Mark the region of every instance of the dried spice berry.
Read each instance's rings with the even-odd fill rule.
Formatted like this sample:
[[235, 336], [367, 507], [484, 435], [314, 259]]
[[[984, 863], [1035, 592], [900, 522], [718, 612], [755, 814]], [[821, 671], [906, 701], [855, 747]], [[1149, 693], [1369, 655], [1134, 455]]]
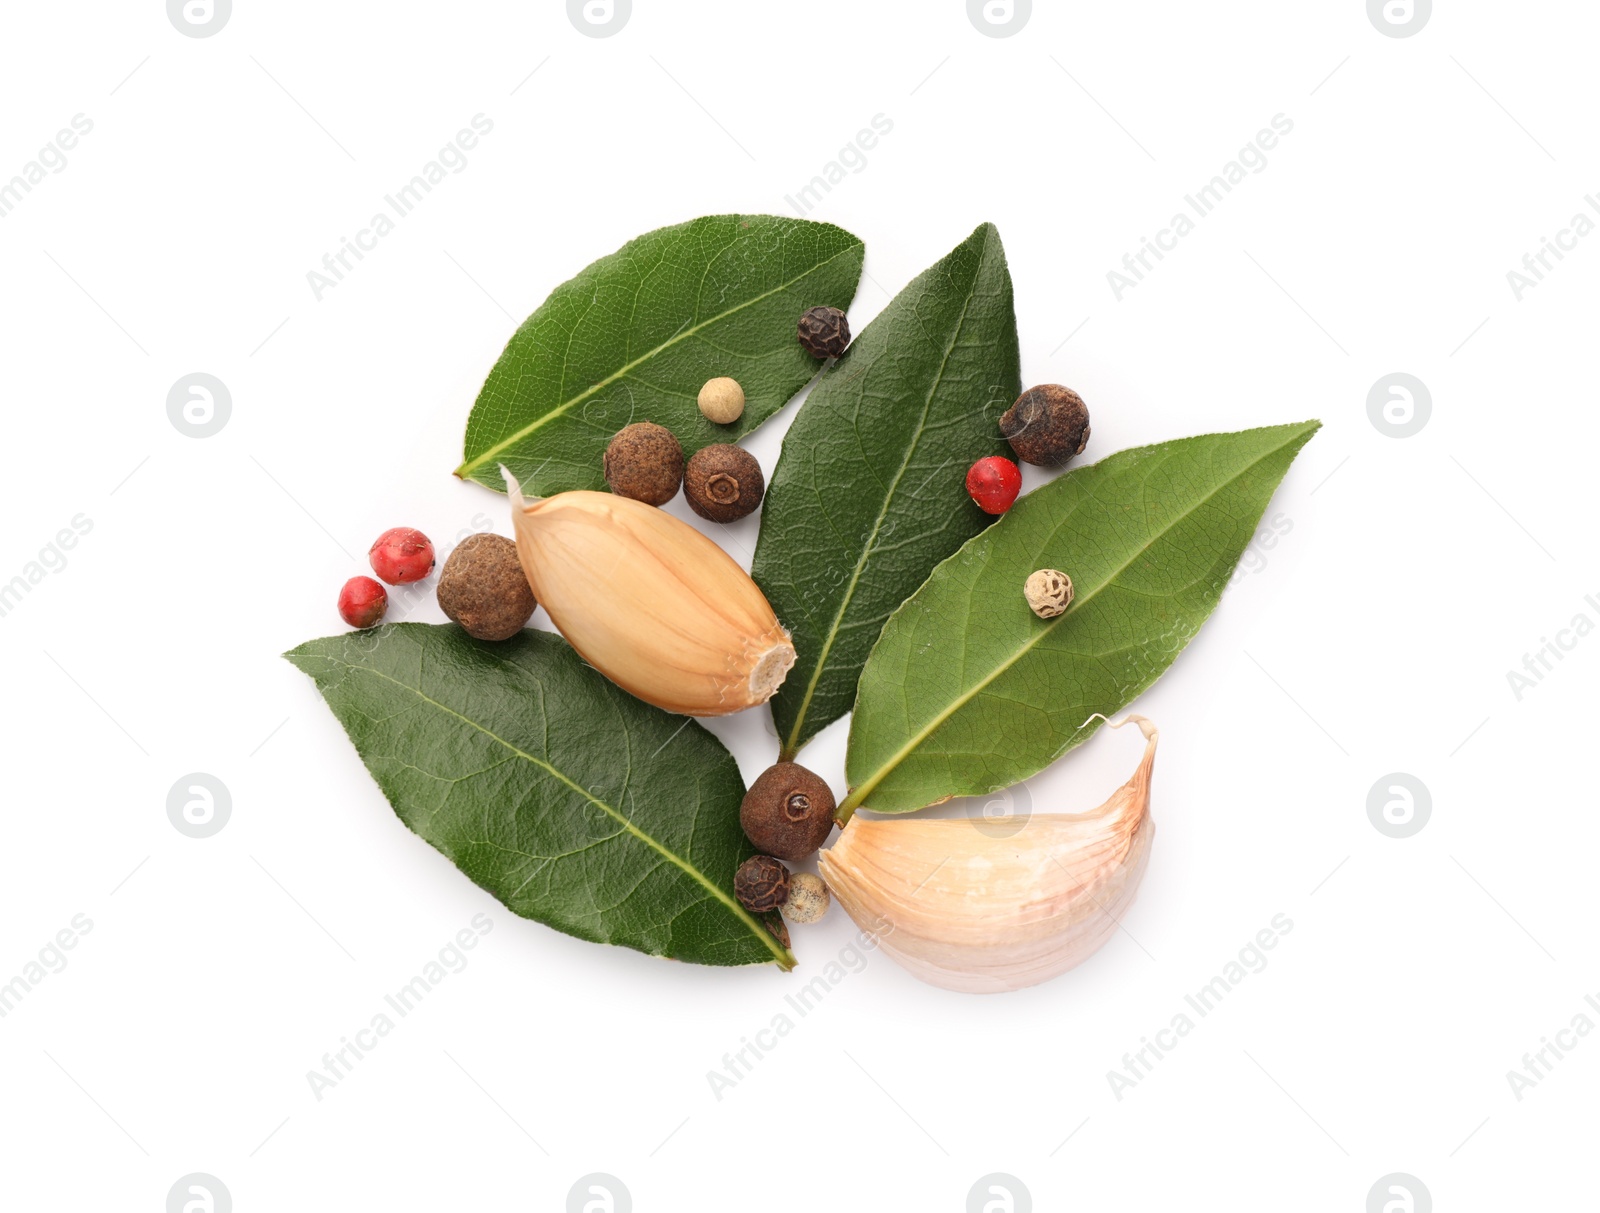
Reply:
[[809, 856], [819, 848], [834, 824], [835, 799], [826, 783], [813, 772], [795, 763], [779, 762], [766, 770], [750, 787], [740, 806], [740, 822], [748, 838], [761, 851], [782, 860], [795, 861]]
[[670, 430], [650, 422], [639, 422], [628, 425], [614, 435], [607, 447], [603, 459], [603, 473], [613, 493], [658, 506], [664, 504], [676, 494], [682, 482], [684, 467], [682, 446]]
[[760, 506], [764, 492], [764, 477], [757, 460], [743, 448], [730, 444], [713, 444], [698, 451], [689, 459], [684, 476], [684, 492], [689, 505], [700, 516], [714, 522], [727, 523], [746, 517]]
[[404, 584], [424, 579], [432, 570], [435, 563], [434, 548], [427, 536], [413, 527], [396, 527], [383, 532], [369, 549], [369, 560], [378, 577], [390, 584]]
[[1046, 384], [1027, 389], [1000, 419], [1001, 431], [1020, 460], [1040, 466], [1061, 466], [1085, 449], [1090, 433], [1090, 420], [1086, 404], [1075, 391], [1057, 384]]
[[992, 515], [1004, 514], [1015, 502], [1021, 487], [1021, 474], [1015, 464], [1001, 456], [990, 456], [979, 460], [972, 465], [966, 477], [966, 489], [979, 508]]
[[1071, 603], [1074, 592], [1071, 580], [1064, 572], [1052, 569], [1040, 569], [1030, 574], [1025, 583], [1024, 594], [1028, 605], [1038, 617], [1048, 619], [1061, 615]]
[[798, 338], [803, 347], [814, 357], [821, 359], [836, 357], [844, 353], [850, 341], [850, 329], [845, 313], [839, 309], [828, 306], [818, 306], [810, 309], [803, 314], [798, 325]]
[[735, 896], [744, 907], [754, 912], [764, 912], [779, 909], [788, 897], [790, 882], [790, 871], [777, 859], [764, 855], [757, 855], [749, 858], [737, 869], [734, 882]]
[[496, 534], [482, 533], [469, 536], [450, 553], [441, 573], [437, 590], [437, 599], [444, 614], [478, 640], [501, 641], [517, 635], [532, 616], [537, 604], [517, 554], [515, 542]]
[[383, 586], [370, 577], [356, 576], [348, 580], [342, 588], [338, 598], [338, 611], [345, 622], [355, 628], [369, 628], [380, 622], [386, 612], [387, 594]]
[[829, 907], [830, 895], [825, 882], [818, 876], [808, 873], [797, 873], [791, 881], [787, 899], [780, 908], [783, 917], [790, 922], [800, 925], [812, 923], [823, 917]]
[[741, 417], [745, 407], [745, 395], [741, 385], [731, 377], [719, 377], [708, 380], [698, 392], [697, 402], [701, 413], [709, 420], [717, 424], [730, 424]]

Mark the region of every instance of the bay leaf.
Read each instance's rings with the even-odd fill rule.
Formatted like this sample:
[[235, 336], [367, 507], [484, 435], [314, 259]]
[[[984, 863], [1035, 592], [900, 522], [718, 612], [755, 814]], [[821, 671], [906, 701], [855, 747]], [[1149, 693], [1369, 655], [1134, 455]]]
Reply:
[[[498, 465], [507, 465], [529, 493], [544, 496], [571, 489], [604, 489], [600, 460], [611, 435], [633, 421], [652, 421], [674, 431], [688, 454], [710, 443], [735, 441], [775, 413], [818, 373], [821, 364], [801, 347], [795, 333], [800, 314], [814, 305], [848, 308], [859, 281], [864, 252], [861, 239], [831, 224], [776, 216], [719, 214], [646, 233], [592, 264], [560, 287], [518, 328], [489, 374], [469, 417], [458, 475], [504, 492]], [[715, 425], [698, 412], [697, 394], [708, 378], [734, 377], [745, 390], [746, 410], [735, 424]]]
[[[847, 752], [848, 795], [840, 811], [906, 812], [956, 796], [985, 794], [1024, 780], [1091, 736], [1101, 722], [1084, 723], [1091, 713], [1114, 714], [1165, 671], [1215, 608], [1270, 499], [1296, 454], [1321, 425], [1311, 422], [1184, 439], [1125, 451], [1061, 476], [1022, 498], [1001, 520], [948, 558], [887, 622], [860, 679]], [[1067, 612], [1050, 621], [1035, 617], [1022, 596], [1026, 577], [1039, 567], [1063, 570], [1074, 582], [1075, 598]]]
[[910, 282], [862, 332], [813, 389], [788, 430], [765, 502], [752, 572], [794, 640], [798, 661], [771, 703], [782, 755], [787, 760], [821, 729], [851, 710], [859, 674], [884, 622], [939, 562], [991, 522], [964, 491], [965, 472], [978, 457], [1006, 452], [997, 421], [1020, 392], [1018, 341], [1009, 273], [998, 231], [985, 223], [951, 253]]
[[401, 820], [513, 912], [580, 938], [707, 965], [794, 964], [791, 954], [732, 895], [735, 868], [753, 852], [737, 820], [744, 787], [733, 756], [700, 724], [638, 702], [584, 663], [559, 635], [530, 629], [500, 644], [475, 641], [455, 626], [402, 623], [307, 642], [284, 656], [312, 678]]

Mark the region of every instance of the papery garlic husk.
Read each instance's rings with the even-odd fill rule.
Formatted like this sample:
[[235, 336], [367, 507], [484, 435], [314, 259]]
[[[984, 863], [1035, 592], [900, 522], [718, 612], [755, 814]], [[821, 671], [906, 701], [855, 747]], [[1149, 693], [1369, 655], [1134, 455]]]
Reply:
[[524, 499], [516, 480], [506, 471], [518, 556], [536, 597], [563, 636], [589, 664], [636, 697], [668, 711], [696, 716], [724, 716], [768, 701], [796, 660], [793, 645], [758, 586], [714, 541], [659, 508], [610, 493], [569, 491], [546, 498]]
[[833, 846], [819, 855], [819, 869], [838, 902], [861, 929], [876, 936], [880, 948], [919, 979], [950, 990], [981, 993], [1017, 990], [1059, 976], [1091, 955], [1114, 934], [1133, 901], [1148, 861], [1155, 826], [1149, 812], [1150, 782], [1159, 733], [1147, 718], [1130, 715], [1147, 740], [1144, 755], [1132, 777], [1096, 810], [1074, 815], [1031, 815], [1018, 825], [1018, 818], [958, 819], [851, 818]]

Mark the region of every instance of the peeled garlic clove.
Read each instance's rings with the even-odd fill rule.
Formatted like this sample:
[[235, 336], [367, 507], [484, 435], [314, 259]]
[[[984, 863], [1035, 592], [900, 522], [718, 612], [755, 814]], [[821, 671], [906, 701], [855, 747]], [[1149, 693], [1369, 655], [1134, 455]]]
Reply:
[[535, 595], [561, 633], [589, 664], [636, 697], [669, 711], [696, 716], [721, 716], [763, 703], [776, 691], [796, 659], [789, 637], [756, 584], [720, 547], [690, 526], [652, 505], [607, 493], [575, 491], [525, 500], [515, 479], [503, 469], [511, 501], [518, 556]]
[[1003, 992], [1038, 984], [1073, 968], [1106, 942], [1133, 901], [1146, 866], [1155, 828], [1149, 812], [1150, 780], [1159, 733], [1146, 718], [1130, 715], [1147, 740], [1144, 755], [1132, 777], [1100, 807], [1078, 815], [1031, 815], [1014, 834], [999, 828], [987, 832], [969, 819], [867, 819], [854, 815], [832, 847], [819, 855], [819, 869], [837, 900], [859, 927], [877, 936], [880, 948], [918, 978], [946, 989], [968, 992]]

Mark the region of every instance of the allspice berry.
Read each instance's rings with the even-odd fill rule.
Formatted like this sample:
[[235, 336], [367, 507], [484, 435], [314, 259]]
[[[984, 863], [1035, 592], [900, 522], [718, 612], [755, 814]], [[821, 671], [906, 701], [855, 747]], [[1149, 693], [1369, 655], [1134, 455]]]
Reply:
[[766, 770], [750, 787], [740, 806], [740, 822], [748, 838], [761, 851], [782, 860], [797, 861], [814, 853], [826, 839], [834, 823], [835, 800], [827, 784], [813, 772], [793, 762], [779, 762]]
[[731, 424], [741, 417], [745, 407], [745, 395], [741, 385], [731, 377], [717, 377], [707, 381], [700, 390], [697, 400], [699, 409], [708, 420], [721, 425]]
[[842, 355], [849, 344], [851, 336], [848, 321], [844, 312], [831, 306], [817, 306], [806, 311], [799, 320], [797, 337], [803, 347], [814, 357], [821, 359]]
[[520, 562], [514, 541], [496, 534], [480, 533], [465, 538], [449, 555], [438, 581], [437, 598], [443, 613], [476, 639], [499, 642], [517, 635], [529, 620], [538, 604]]
[[760, 505], [764, 494], [764, 477], [758, 462], [749, 452], [734, 444], [713, 444], [698, 451], [689, 459], [684, 476], [684, 489], [687, 502], [696, 513], [710, 521], [728, 523], [746, 517]]
[[763, 912], [779, 909], [787, 899], [790, 883], [790, 871], [777, 859], [764, 855], [755, 855], [744, 861], [736, 871], [734, 885], [735, 896], [745, 908], [754, 912]]
[[613, 493], [658, 506], [664, 504], [676, 494], [683, 480], [684, 458], [681, 444], [670, 430], [650, 422], [637, 422], [624, 427], [610, 440], [603, 458], [603, 473]]
[[1068, 462], [1085, 448], [1090, 434], [1090, 420], [1086, 404], [1074, 390], [1056, 384], [1034, 386], [1024, 392], [1000, 419], [1000, 429], [1020, 460], [1040, 466], [1059, 466]]
[[1024, 594], [1029, 606], [1038, 617], [1046, 619], [1057, 617], [1065, 611], [1072, 601], [1074, 592], [1071, 580], [1064, 572], [1052, 569], [1041, 569], [1030, 574], [1025, 583]]
[[787, 899], [780, 908], [783, 918], [798, 925], [805, 925], [819, 920], [826, 912], [830, 904], [830, 894], [824, 881], [818, 876], [808, 873], [798, 873], [791, 880]]

